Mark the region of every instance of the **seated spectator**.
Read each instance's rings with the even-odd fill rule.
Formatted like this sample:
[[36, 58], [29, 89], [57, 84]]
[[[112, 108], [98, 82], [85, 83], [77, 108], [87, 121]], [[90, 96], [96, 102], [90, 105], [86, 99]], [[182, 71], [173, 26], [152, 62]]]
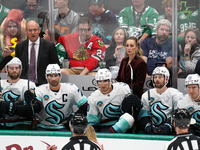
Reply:
[[154, 34], [155, 34], [155, 26], [159, 15], [157, 11], [153, 8], [145, 5], [145, 0], [132, 0], [133, 5], [125, 8], [124, 9], [120, 11], [118, 21], [120, 26], [124, 28], [129, 34], [129, 36], [133, 36], [139, 39], [139, 43], [140, 43], [145, 39], [149, 37]]
[[104, 45], [101, 39], [98, 37], [92, 34], [92, 23], [90, 19], [86, 17], [81, 17], [79, 21], [77, 31], [79, 33], [75, 33], [65, 36], [61, 36], [58, 40], [59, 43], [63, 44], [68, 54], [68, 58], [70, 61], [70, 69], [66, 68], [62, 70], [62, 74], [73, 74], [79, 75], [95, 74], [93, 73], [88, 73], [90, 72], [94, 69], [98, 67], [98, 62], [103, 59], [104, 59], [105, 51], [106, 50]]
[[108, 48], [106, 50], [106, 55], [104, 60], [106, 63], [106, 68], [110, 69], [111, 73], [113, 78], [115, 78], [115, 74], [118, 74], [119, 67], [122, 59], [126, 56], [126, 51], [125, 47], [127, 36], [127, 32], [121, 27], [118, 28], [113, 31], [113, 32], [110, 44]]
[[47, 13], [42, 6], [38, 6], [40, 5], [40, 0], [26, 0], [26, 4], [27, 6], [23, 12], [24, 16], [24, 17], [28, 23], [29, 20], [36, 20], [38, 22], [40, 29], [40, 37], [42, 38], [45, 31], [47, 27], [48, 20], [47, 17]]
[[93, 34], [97, 36], [103, 40], [104, 44], [108, 45], [111, 39], [111, 36], [114, 30], [118, 27], [118, 23], [116, 15], [111, 11], [104, 8], [104, 0], [89, 0], [89, 10], [83, 14], [85, 15], [83, 16], [90, 18], [92, 21], [92, 29], [93, 27], [92, 34]]
[[143, 134], [148, 134], [167, 135], [171, 135], [173, 132], [173, 130], [171, 122], [171, 118], [174, 111], [177, 107], [178, 100], [184, 95], [176, 89], [172, 88], [169, 88], [166, 86], [169, 80], [170, 75], [168, 69], [165, 67], [157, 67], [153, 70], [152, 77], [152, 81], [155, 88], [149, 90], [144, 93], [141, 100], [143, 104], [143, 107], [140, 112], [138, 117], [141, 129], [140, 133]]
[[24, 11], [23, 10], [24, 17], [25, 19], [30, 18], [35, 18], [39, 15], [38, 14], [42, 12], [44, 8], [41, 6], [39, 6], [40, 2], [40, 0], [26, 0], [26, 5], [27, 5]]
[[[147, 68], [147, 64], [144, 62], [143, 57], [143, 52], [140, 46], [140, 44], [136, 37], [129, 37], [126, 41], [126, 52], [128, 56], [128, 57], [123, 58], [121, 62], [119, 72], [118, 70], [118, 75], [116, 79], [116, 81], [121, 82], [123, 82], [129, 85], [129, 86], [132, 90], [133, 94], [137, 95], [140, 99], [143, 92], [143, 88], [146, 76]], [[132, 75], [132, 71], [133, 69], [133, 73]], [[133, 76], [133, 81], [132, 79]]]
[[68, 3], [69, 4], [71, 0], [54, 0], [55, 4], [54, 15], [54, 26], [59, 29], [61, 36], [70, 34], [76, 32], [76, 29], [78, 26], [79, 15], [68, 7]]
[[[54, 43], [57, 51], [58, 57], [60, 63], [60, 67], [62, 67], [62, 63], [63, 61], [66, 57], [67, 52], [66, 51], [63, 45], [59, 43], [58, 44], [58, 40], [60, 36], [59, 30], [56, 28], [54, 28], [55, 35], [54, 33], [55, 38]], [[49, 40], [50, 42], [50, 32], [49, 27], [47, 30], [46, 28], [45, 35], [44, 33], [43, 37], [45, 40]]]
[[[177, 12], [177, 23], [178, 37], [178, 41], [180, 42], [184, 35], [184, 33], [187, 29], [189, 26], [189, 18], [184, 14], [180, 12]], [[158, 20], [162, 19], [166, 19], [170, 21], [172, 24], [172, 0], [164, 0], [162, 3], [162, 7], [163, 7], [165, 12], [164, 14], [159, 16], [158, 19]], [[178, 6], [177, 10], [181, 9], [180, 8], [180, 4], [179, 0], [177, 0], [177, 4]]]
[[166, 19], [162, 19], [158, 21], [156, 25], [156, 30], [157, 36], [155, 37], [150, 38], [146, 39], [142, 42], [141, 47], [144, 53], [143, 56], [144, 60], [147, 64], [147, 77], [150, 77], [152, 73], [155, 68], [157, 63], [166, 63], [168, 68], [170, 69], [172, 65], [172, 41], [169, 37], [171, 29], [171, 23]]
[[188, 28], [185, 33], [184, 38], [181, 42], [179, 46], [179, 52], [180, 56], [179, 65], [178, 77], [183, 78], [184, 78], [189, 74], [193, 73], [195, 69], [197, 62], [200, 58], [200, 46], [199, 48], [200, 40], [200, 34], [198, 30], [199, 29], [193, 28]]
[[200, 29], [200, 0], [199, 3], [198, 7], [199, 9], [193, 12], [190, 16], [190, 25], [191, 23], [190, 27], [193, 28], [198, 28], [199, 31]]
[[24, 18], [23, 20], [23, 13], [21, 10], [17, 9], [12, 9], [8, 14], [7, 16], [1, 25], [1, 29], [0, 42], [1, 48], [0, 46], [1, 51], [3, 51], [0, 56], [0, 61], [5, 57], [13, 53], [12, 55], [13, 56], [15, 56], [15, 53], [12, 52], [14, 52], [16, 44], [26, 39], [26, 34], [25, 30], [26, 22]]

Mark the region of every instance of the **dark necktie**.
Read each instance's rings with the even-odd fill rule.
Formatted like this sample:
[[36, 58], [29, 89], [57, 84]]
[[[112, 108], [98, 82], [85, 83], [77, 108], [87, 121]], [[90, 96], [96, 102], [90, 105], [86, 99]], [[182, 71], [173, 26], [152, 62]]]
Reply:
[[30, 81], [33, 81], [34, 82], [36, 78], [35, 65], [36, 60], [35, 53], [35, 48], [34, 47], [35, 43], [32, 43], [31, 51], [30, 56], [30, 65], [29, 69], [30, 75]]

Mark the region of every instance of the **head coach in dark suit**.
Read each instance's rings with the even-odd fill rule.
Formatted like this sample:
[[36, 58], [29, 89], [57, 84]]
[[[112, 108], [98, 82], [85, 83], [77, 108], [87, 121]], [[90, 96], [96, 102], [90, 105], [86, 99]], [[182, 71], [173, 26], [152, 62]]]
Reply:
[[[59, 64], [58, 56], [56, 50], [54, 43], [43, 39], [39, 37], [40, 29], [38, 23], [34, 20], [30, 20], [29, 22], [28, 20], [26, 27], [26, 31], [28, 38], [28, 39], [17, 44], [15, 50], [15, 56], [19, 58], [21, 60], [22, 64], [22, 69], [21, 78], [26, 80], [29, 76], [31, 80], [37, 84], [35, 85], [40, 85], [46, 83], [47, 83], [47, 81], [45, 77], [45, 71], [48, 64], [52, 64], [56, 63]], [[31, 50], [34, 49], [33, 51]], [[34, 59], [34, 64], [33, 62]], [[34, 76], [33, 78], [31, 77]]]

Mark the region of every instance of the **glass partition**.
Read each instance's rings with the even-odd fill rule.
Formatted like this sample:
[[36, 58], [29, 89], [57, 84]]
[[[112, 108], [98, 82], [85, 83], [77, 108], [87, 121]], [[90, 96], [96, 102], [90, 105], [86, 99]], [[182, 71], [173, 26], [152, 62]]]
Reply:
[[[22, 41], [27, 38], [25, 30], [26, 22], [31, 19], [35, 19], [39, 22], [41, 30], [40, 36], [43, 37], [45, 30], [49, 27], [50, 40], [54, 41], [55, 32], [53, 26], [57, 28], [61, 36], [64, 35], [72, 34], [78, 31], [78, 33], [87, 31], [77, 30], [79, 16], [89, 16], [93, 19], [97, 20], [92, 26], [93, 28], [92, 33], [98, 35], [103, 41], [107, 49], [110, 45], [110, 41], [112, 37], [112, 33], [116, 27], [109, 20], [103, 22], [103, 25], [98, 22], [98, 18], [101, 22], [101, 17], [92, 15], [92, 11], [90, 1], [97, 2], [101, 0], [56, 0], [56, 4], [54, 4], [54, 0], [33, 0], [1, 0], [2, 7], [1, 8], [1, 37], [0, 41], [1, 51], [3, 51], [6, 45], [10, 44], [14, 47], [15, 44]], [[152, 16], [148, 16], [143, 18], [139, 11], [136, 13], [135, 20], [138, 16], [140, 20], [150, 21], [149, 22], [146, 27], [149, 28], [148, 38], [156, 35], [156, 22], [164, 18], [169, 20], [172, 24], [172, 28], [170, 36], [172, 40], [172, 51], [171, 55], [173, 59], [172, 67], [170, 71], [172, 75], [172, 86], [177, 87], [176, 83], [177, 77], [185, 78], [187, 74], [193, 72], [199, 57], [197, 53], [199, 38], [193, 47], [191, 40], [190, 42], [192, 47], [190, 51], [185, 53], [184, 50], [186, 43], [183, 39], [187, 28], [199, 28], [199, 10], [199, 0], [182, 0], [174, 1], [162, 0], [143, 0], [139, 1], [133, 0], [103, 0], [103, 6], [107, 12], [110, 11], [114, 13], [121, 27], [128, 31], [132, 30], [132, 32], [138, 31], [141, 29], [140, 33], [143, 35], [144, 28], [131, 28], [127, 27], [120, 16], [124, 9], [130, 6], [137, 5], [141, 5], [143, 1], [145, 2], [145, 6], [149, 6], [156, 9], [158, 13], [156, 20], [155, 18], [148, 19]], [[64, 53], [60, 60], [62, 68], [62, 62], [65, 58], [70, 60], [70, 67], [76, 67], [85, 68], [85, 62], [95, 55], [97, 61], [91, 61], [91, 63], [86, 65], [89, 69], [90, 72], [98, 68], [98, 61], [102, 61], [105, 61], [106, 53], [105, 49], [101, 49], [102, 45], [101, 41], [97, 43], [98, 47], [94, 53], [88, 52], [89, 44], [85, 47], [78, 42], [71, 43], [72, 47], [78, 45], [76, 49], [72, 52], [68, 51], [70, 43], [66, 42], [66, 38], [62, 43], [68, 54]], [[64, 5], [67, 3], [69, 9], [74, 12], [69, 18], [69, 12], [63, 16], [67, 19], [63, 19], [59, 13], [62, 10], [60, 5]], [[18, 29], [15, 35], [11, 35], [7, 29], [14, 29], [14, 28]], [[134, 18], [130, 17], [132, 14], [131, 10], [128, 15], [129, 16], [127, 22], [133, 22]], [[172, 7], [173, 13], [170, 18], [168, 15], [169, 7]], [[78, 61], [80, 66], [73, 65], [73, 61]], [[10, 23], [9, 19], [15, 21]], [[157, 56], [159, 56], [163, 55], [167, 55], [163, 53]], [[75, 22], [71, 21], [76, 18]], [[108, 25], [112, 24], [112, 28]], [[112, 53], [109, 57], [113, 57]], [[110, 27], [110, 30], [105, 29]], [[147, 10], [140, 10], [144, 12]], [[105, 15], [104, 18], [109, 17]], [[199, 34], [195, 36], [198, 38]], [[121, 58], [117, 57], [120, 61]], [[12, 39], [16, 37], [16, 40]], [[163, 59], [161, 62], [164, 63]]]

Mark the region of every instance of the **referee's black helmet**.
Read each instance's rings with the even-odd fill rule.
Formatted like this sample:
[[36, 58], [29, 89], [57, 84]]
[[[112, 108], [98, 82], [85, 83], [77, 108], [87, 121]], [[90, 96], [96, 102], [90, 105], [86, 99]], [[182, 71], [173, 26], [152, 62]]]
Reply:
[[88, 124], [88, 122], [86, 116], [80, 113], [75, 113], [70, 122], [70, 126], [72, 127], [72, 132], [76, 134], [84, 134], [86, 131]]
[[173, 117], [173, 121], [175, 121], [175, 127], [180, 127], [185, 128], [189, 127], [190, 124], [194, 124], [194, 123], [193, 119], [191, 123], [191, 116], [187, 109], [176, 109], [173, 114], [172, 119]]

